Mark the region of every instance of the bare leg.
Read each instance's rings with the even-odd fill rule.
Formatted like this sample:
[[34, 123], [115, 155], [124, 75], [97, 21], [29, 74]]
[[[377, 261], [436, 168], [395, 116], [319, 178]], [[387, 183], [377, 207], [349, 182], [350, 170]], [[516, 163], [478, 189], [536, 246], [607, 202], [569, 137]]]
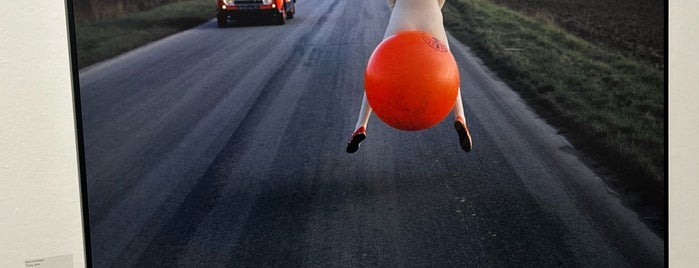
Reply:
[[465, 152], [470, 152], [472, 148], [472, 139], [466, 123], [466, 119], [464, 113], [460, 87], [459, 87], [456, 100], [453, 108], [453, 112], [455, 119], [454, 126], [459, 136], [460, 145]]
[[364, 93], [362, 103], [359, 115], [357, 122], [355, 126], [355, 130], [356, 130], [362, 127], [366, 128], [369, 119], [372, 112], [372, 109], [367, 100], [366, 93], [365, 91]]
[[[366, 129], [370, 116], [372, 112], [372, 109], [367, 100], [366, 93], [365, 91], [363, 95], [362, 103], [357, 121], [355, 125], [355, 130], [349, 140], [346, 149], [346, 153], [352, 153], [356, 152], [359, 148], [360, 143], [366, 138]], [[383, 38], [384, 40], [395, 33], [395, 28], [389, 26], [386, 30]], [[390, 6], [392, 9], [393, 7], [391, 4]]]
[[367, 100], [365, 91], [362, 101], [362, 104], [357, 122], [355, 126], [355, 130], [347, 144], [346, 153], [352, 153], [356, 152], [359, 148], [360, 143], [366, 138], [366, 127], [372, 111], [372, 109]]
[[[464, 151], [469, 152], [472, 150], [472, 139], [466, 121], [463, 105], [460, 86], [457, 91], [457, 97], [454, 105], [452, 110], [455, 118], [454, 126], [456, 130], [459, 137], [459, 142], [461, 147]], [[437, 33], [443, 33], [442, 37], [448, 49], [449, 49], [449, 44], [445, 33], [443, 30]]]
[[[355, 132], [361, 128], [365, 130], [369, 119], [372, 112], [372, 109], [367, 100], [366, 93], [365, 91], [364, 93], [360, 110], [359, 116], [355, 126]], [[384, 40], [389, 37], [396, 33], [396, 29], [389, 26], [386, 30], [383, 39]], [[356, 133], [352, 135], [354, 136], [356, 134]]]
[[463, 106], [461, 94], [461, 90], [462, 89], [458, 88], [456, 101], [453, 108], [453, 114], [455, 118], [461, 118], [465, 119], [464, 111]]

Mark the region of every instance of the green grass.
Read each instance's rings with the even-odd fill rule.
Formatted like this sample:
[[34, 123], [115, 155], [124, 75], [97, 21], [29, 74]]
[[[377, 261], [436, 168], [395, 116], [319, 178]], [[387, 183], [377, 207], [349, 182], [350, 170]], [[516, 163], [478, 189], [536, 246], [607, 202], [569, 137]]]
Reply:
[[625, 57], [620, 53], [593, 45], [557, 27], [545, 19], [535, 19], [494, 4], [487, 0], [452, 0], [444, 7], [445, 25], [452, 34], [473, 49], [477, 55], [509, 85], [519, 93], [548, 121], [559, 128], [572, 142], [599, 163], [608, 168], [620, 179], [635, 186], [651, 190], [658, 195], [662, 193], [665, 174], [665, 135], [664, 79], [663, 72], [645, 63]]
[[88, 22], [78, 23], [75, 27], [76, 42], [78, 59], [78, 67], [82, 68], [103, 60], [107, 59], [140, 46], [149, 42], [157, 40], [169, 35], [191, 28], [207, 21], [215, 16], [212, 0], [184, 0], [152, 8], [148, 10], [125, 15], [117, 18], [94, 22]]

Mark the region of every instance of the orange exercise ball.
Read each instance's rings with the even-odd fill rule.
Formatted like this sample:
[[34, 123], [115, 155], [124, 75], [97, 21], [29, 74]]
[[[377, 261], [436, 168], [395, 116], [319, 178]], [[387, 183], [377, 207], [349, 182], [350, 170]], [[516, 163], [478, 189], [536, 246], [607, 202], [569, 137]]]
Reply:
[[408, 31], [396, 34], [387, 38], [378, 45], [370, 57], [365, 73], [365, 88], [367, 100], [377, 116], [388, 125], [401, 130], [413, 131], [426, 129], [437, 124], [447, 116], [455, 103], [459, 86], [459, 74], [457, 64], [446, 45], [428, 33], [417, 31]]

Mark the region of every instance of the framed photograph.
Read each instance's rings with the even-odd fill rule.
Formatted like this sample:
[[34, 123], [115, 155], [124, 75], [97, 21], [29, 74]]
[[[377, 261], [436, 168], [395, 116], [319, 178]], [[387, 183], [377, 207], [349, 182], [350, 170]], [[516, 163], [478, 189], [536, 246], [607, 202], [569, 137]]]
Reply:
[[321, 0], [67, 0], [76, 112], [88, 264], [97, 267], [320, 267], [391, 266], [662, 267], [667, 264], [668, 218], [668, 2], [604, 1], [419, 0], [359, 1]]

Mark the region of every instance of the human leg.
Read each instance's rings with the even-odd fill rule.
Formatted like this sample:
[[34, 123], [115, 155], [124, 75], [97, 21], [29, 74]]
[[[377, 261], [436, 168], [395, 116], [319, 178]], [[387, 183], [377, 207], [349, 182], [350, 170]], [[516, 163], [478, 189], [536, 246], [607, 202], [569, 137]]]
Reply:
[[346, 149], [347, 153], [352, 153], [356, 152], [359, 148], [359, 144], [366, 138], [366, 128], [372, 109], [368, 102], [366, 97], [366, 93], [364, 93], [360, 110], [359, 116], [357, 122], [355, 126], [355, 130], [348, 142]]
[[456, 130], [459, 137], [459, 142], [462, 149], [467, 152], [470, 152], [472, 148], [472, 140], [466, 121], [463, 106], [460, 87], [458, 91], [456, 100], [453, 108], [453, 112], [455, 119], [454, 126]]

